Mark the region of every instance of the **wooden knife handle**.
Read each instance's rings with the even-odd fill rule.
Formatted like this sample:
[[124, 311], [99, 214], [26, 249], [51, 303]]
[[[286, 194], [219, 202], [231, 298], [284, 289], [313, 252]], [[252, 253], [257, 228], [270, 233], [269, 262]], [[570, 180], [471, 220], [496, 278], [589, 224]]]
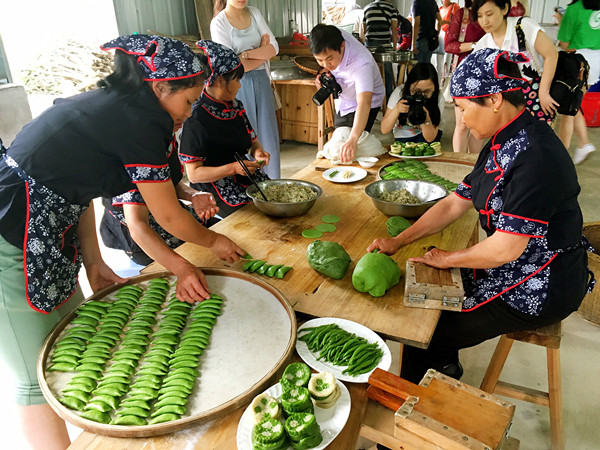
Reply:
[[378, 368], [373, 371], [368, 380], [369, 384], [404, 400], [405, 400], [412, 396], [421, 397], [424, 387], [415, 384], [384, 370]]
[[404, 404], [404, 400], [380, 389], [370, 385], [367, 389], [367, 397], [370, 399], [379, 403], [385, 407], [395, 412]]

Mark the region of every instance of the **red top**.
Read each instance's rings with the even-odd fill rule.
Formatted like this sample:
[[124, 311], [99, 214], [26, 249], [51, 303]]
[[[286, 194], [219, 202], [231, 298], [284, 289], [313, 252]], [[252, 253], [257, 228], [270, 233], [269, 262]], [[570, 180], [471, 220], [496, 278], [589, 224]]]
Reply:
[[[446, 9], [443, 5], [439, 9], [440, 14], [443, 20], [448, 21], [452, 21], [454, 17], [459, 11], [461, 8], [457, 3], [451, 2], [449, 6]], [[449, 24], [445, 24], [441, 26], [441, 31], [445, 33], [448, 32]], [[443, 10], [445, 9], [445, 13]]]
[[[458, 40], [460, 33], [462, 27], [466, 27], [464, 42], [476, 42], [485, 35], [485, 31], [481, 27], [477, 21], [471, 21], [471, 10], [466, 8], [462, 8], [454, 15], [445, 37], [445, 45], [444, 47], [446, 52], [459, 55], [458, 63], [472, 51], [464, 52], [459, 51], [461, 42]], [[463, 19], [465, 9], [468, 11], [468, 16]]]

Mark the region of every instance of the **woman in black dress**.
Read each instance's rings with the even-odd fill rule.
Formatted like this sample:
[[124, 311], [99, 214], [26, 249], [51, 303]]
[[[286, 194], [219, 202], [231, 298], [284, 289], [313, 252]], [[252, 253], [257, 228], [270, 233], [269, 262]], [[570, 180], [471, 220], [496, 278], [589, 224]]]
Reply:
[[[67, 99], [55, 101], [55, 105], [24, 127], [9, 148], [0, 151], [0, 357], [15, 379], [15, 395], [23, 430], [32, 447], [47, 449], [67, 448], [69, 440], [64, 423], [45, 402], [37, 381], [36, 364], [38, 353], [47, 334], [61, 318], [83, 298], [77, 283], [77, 275], [83, 262], [93, 291], [124, 280], [116, 276], [101, 259], [95, 229], [92, 199], [98, 197], [112, 197], [127, 191], [133, 182], [157, 221], [167, 230], [180, 239], [210, 248], [219, 257], [232, 263], [246, 252], [228, 238], [205, 228], [179, 205], [172, 181], [167, 157], [174, 128], [180, 126], [190, 114], [192, 105], [200, 95], [206, 71], [199, 58], [182, 42], [160, 36], [132, 35], [115, 39], [101, 48], [116, 50], [114, 72], [98, 84], [100, 88]], [[185, 301], [202, 300], [210, 295], [203, 273], [190, 264], [187, 268], [188, 275], [177, 284], [177, 296]], [[214, 203], [206, 201], [206, 209], [214, 208]]]
[[480, 154], [472, 172], [467, 175], [454, 194], [437, 203], [406, 231], [391, 239], [376, 239], [367, 250], [378, 248], [387, 254], [394, 254], [404, 245], [441, 231], [473, 207], [479, 212], [480, 223], [487, 235], [486, 239], [469, 248], [452, 252], [434, 248], [421, 257], [412, 260], [440, 268], [461, 267], [465, 292], [462, 312], [443, 311], [429, 346], [426, 350], [404, 346], [402, 377], [418, 383], [429, 367], [458, 378], [462, 373], [457, 351], [505, 333], [536, 328], [560, 321], [578, 308], [586, 292], [593, 288], [594, 281], [587, 267], [588, 242], [582, 236], [582, 216], [577, 199], [580, 189], [573, 164], [563, 145], [548, 125], [527, 114], [521, 88], [523, 79], [515, 62], [526, 62], [524, 55], [484, 48], [466, 57], [452, 76], [450, 92], [467, 125], [478, 139], [490, 139]]
[[249, 121], [242, 103], [234, 97], [241, 86], [240, 80], [244, 74], [244, 68], [234, 51], [220, 44], [203, 40], [196, 42], [197, 46], [205, 51], [213, 72], [206, 82], [201, 97], [195, 105], [191, 116], [184, 124], [181, 140], [180, 158], [185, 164], [191, 187], [213, 193], [217, 202], [220, 217], [225, 217], [252, 200], [244, 193], [251, 182], [233, 155], [237, 152], [243, 159], [247, 153], [253, 160], [245, 159], [245, 164], [258, 181], [270, 178], [260, 170], [269, 164], [270, 156], [262, 147]]

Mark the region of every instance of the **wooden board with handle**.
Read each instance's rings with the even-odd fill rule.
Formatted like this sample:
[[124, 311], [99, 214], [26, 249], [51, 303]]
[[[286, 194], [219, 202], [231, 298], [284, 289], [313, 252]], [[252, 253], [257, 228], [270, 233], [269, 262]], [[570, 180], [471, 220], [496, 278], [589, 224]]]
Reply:
[[405, 280], [404, 305], [410, 307], [458, 311], [461, 311], [464, 298], [464, 292], [460, 269], [456, 268], [448, 269], [440, 269], [423, 264], [407, 261], [405, 275]]
[[405, 439], [416, 442], [420, 439], [424, 443], [433, 444], [445, 449], [497, 449], [501, 448], [507, 436], [514, 414], [515, 406], [497, 397], [448, 377], [432, 369], [428, 371], [419, 385], [412, 383], [386, 371], [377, 368], [369, 378], [370, 388], [366, 391], [369, 398], [389, 408], [394, 408], [401, 403], [395, 414], [394, 435], [400, 440]]

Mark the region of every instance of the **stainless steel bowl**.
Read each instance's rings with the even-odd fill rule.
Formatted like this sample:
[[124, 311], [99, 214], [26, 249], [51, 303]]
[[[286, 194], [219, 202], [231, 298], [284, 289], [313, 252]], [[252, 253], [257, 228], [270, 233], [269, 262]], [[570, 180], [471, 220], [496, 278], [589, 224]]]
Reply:
[[305, 214], [314, 204], [317, 199], [321, 196], [322, 190], [319, 186], [313, 183], [301, 180], [291, 179], [280, 179], [276, 180], [269, 180], [258, 182], [259, 187], [263, 190], [269, 185], [294, 184], [305, 186], [313, 190], [318, 196], [308, 201], [293, 203], [285, 203], [269, 202], [265, 201], [254, 185], [250, 185], [246, 190], [246, 194], [251, 197], [256, 207], [265, 214], [278, 217], [292, 217]]
[[411, 61], [413, 59], [413, 55], [412, 51], [402, 50], [395, 51], [392, 47], [382, 47], [375, 48], [375, 50], [371, 50], [374, 58], [377, 62], [387, 62], [398, 63]]
[[[418, 217], [440, 200], [448, 195], [449, 191], [442, 186], [435, 183], [418, 180], [402, 180], [382, 180], [374, 182], [366, 186], [365, 192], [371, 199], [375, 207], [388, 216]], [[422, 202], [415, 204], [401, 204], [388, 202], [378, 199], [383, 192], [395, 191], [401, 189], [405, 189]]]

